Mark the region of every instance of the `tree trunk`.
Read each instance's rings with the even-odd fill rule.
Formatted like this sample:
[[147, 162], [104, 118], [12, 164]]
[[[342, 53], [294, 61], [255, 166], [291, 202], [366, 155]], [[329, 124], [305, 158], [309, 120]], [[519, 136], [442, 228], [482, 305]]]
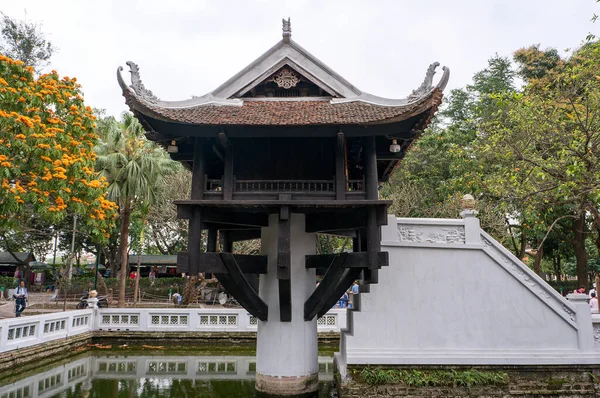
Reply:
[[533, 267], [534, 272], [539, 276], [542, 276], [541, 263], [543, 255], [543, 248], [540, 248], [536, 253], [535, 255]]
[[134, 293], [134, 305], [138, 305], [137, 304], [140, 298], [139, 289], [140, 276], [141, 258], [141, 253], [143, 246], [144, 236], [144, 232], [145, 220], [143, 220], [142, 225], [142, 229], [140, 235], [140, 245], [138, 253], [135, 284]]
[[130, 200], [125, 200], [124, 206], [121, 210], [120, 242], [121, 262], [120, 283], [119, 292], [118, 307], [125, 307], [125, 293], [127, 280], [128, 260], [128, 242], [129, 226], [131, 211], [131, 204]]
[[579, 287], [588, 287], [587, 260], [588, 260], [585, 245], [586, 233], [585, 216], [585, 212], [578, 216], [572, 224], [573, 239], [573, 243], [576, 259], [576, 266], [578, 283]]
[[525, 228], [523, 227], [521, 228], [520, 245], [520, 250], [518, 254], [518, 258], [522, 261], [524, 259], [526, 252], [527, 241], [526, 237]]

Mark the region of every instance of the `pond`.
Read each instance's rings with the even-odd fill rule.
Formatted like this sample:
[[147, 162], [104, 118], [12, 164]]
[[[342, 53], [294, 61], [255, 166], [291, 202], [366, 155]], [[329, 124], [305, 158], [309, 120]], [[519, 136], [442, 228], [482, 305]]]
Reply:
[[[261, 398], [266, 396], [255, 391], [254, 384], [256, 365], [253, 347], [238, 347], [227, 349], [216, 347], [169, 347], [153, 346], [105, 345], [97, 344], [90, 349], [72, 357], [27, 371], [0, 374], [0, 398], [73, 398], [77, 397], [98, 398], [120, 397], [169, 398], [189, 397], [212, 398]], [[332, 383], [333, 377], [333, 362], [332, 351], [327, 348], [319, 352], [319, 392], [303, 397], [320, 398], [332, 398], [336, 396]]]

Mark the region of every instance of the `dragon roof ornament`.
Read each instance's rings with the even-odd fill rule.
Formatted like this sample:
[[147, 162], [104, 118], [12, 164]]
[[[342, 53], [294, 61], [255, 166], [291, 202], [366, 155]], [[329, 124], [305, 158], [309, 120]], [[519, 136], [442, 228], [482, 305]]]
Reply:
[[[139, 71], [139, 66], [135, 63], [131, 61], [127, 61], [125, 64], [129, 66], [131, 75], [131, 80], [132, 84], [129, 86], [135, 93], [139, 98], [147, 102], [152, 104], [156, 104], [159, 100], [152, 92], [151, 90], [146, 89], [141, 79]], [[119, 71], [123, 71], [123, 68], [119, 66]]]
[[288, 17], [287, 21], [284, 19], [282, 19], [282, 33], [283, 41], [288, 44], [291, 38], [291, 18]]
[[433, 62], [428, 68], [424, 80], [420, 86], [410, 94], [407, 98], [409, 101], [420, 97], [426, 94], [433, 89], [433, 78], [436, 72], [436, 68], [441, 64], [438, 62]]

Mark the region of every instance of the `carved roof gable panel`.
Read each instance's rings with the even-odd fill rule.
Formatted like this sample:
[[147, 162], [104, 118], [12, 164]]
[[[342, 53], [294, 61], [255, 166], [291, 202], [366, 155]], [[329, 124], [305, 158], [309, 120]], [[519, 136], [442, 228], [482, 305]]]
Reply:
[[268, 98], [313, 97], [336, 97], [336, 93], [332, 91], [325, 85], [304, 76], [305, 75], [287, 64], [286, 64], [275, 72], [263, 79], [260, 83], [251, 85], [249, 89], [243, 89], [238, 96], [244, 98]]
[[243, 97], [247, 93], [266, 79], [280, 71], [285, 66], [304, 77], [308, 81], [319, 87], [329, 96], [340, 98], [349, 98], [359, 96], [362, 92], [328, 67], [315, 57], [292, 40], [286, 42], [282, 40], [237, 74], [212, 92], [213, 96], [227, 99]]

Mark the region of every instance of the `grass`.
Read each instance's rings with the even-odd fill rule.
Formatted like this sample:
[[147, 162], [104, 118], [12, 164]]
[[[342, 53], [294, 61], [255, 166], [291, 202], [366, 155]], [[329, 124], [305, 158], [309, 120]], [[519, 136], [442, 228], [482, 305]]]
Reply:
[[440, 387], [444, 386], [451, 387], [465, 387], [497, 385], [507, 385], [509, 381], [507, 373], [496, 371], [479, 371], [474, 369], [464, 370], [416, 370], [384, 369], [367, 366], [361, 370], [356, 370], [355, 373], [364, 383], [371, 385], [396, 384], [404, 384], [411, 387]]

